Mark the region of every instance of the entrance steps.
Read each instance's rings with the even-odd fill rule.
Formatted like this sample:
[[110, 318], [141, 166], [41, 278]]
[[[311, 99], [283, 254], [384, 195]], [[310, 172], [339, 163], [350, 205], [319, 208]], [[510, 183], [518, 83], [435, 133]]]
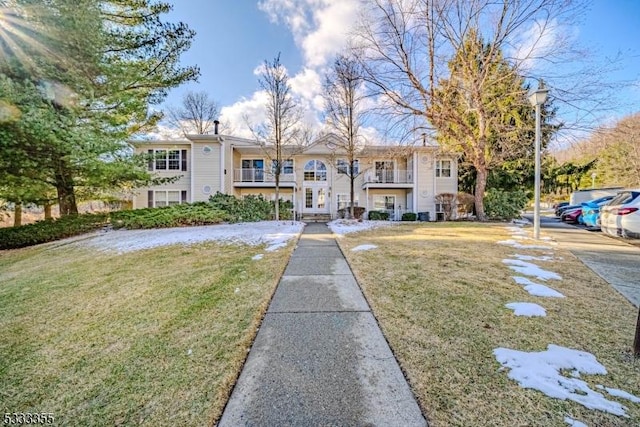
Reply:
[[324, 222], [322, 223], [331, 221], [331, 217], [330, 214], [302, 214], [301, 218], [299, 219], [303, 222], [313, 222], [315, 223]]

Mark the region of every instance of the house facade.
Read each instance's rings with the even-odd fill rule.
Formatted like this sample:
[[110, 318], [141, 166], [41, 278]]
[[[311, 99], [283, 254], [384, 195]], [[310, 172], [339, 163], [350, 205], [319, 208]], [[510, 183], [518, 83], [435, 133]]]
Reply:
[[[137, 152], [151, 155], [154, 159], [149, 161], [149, 170], [162, 177], [180, 177], [173, 184], [138, 189], [133, 199], [133, 208], [166, 206], [171, 204], [205, 201], [217, 191], [239, 197], [262, 194], [267, 199], [275, 199], [275, 184], [272, 162], [264, 148], [252, 140], [225, 135], [190, 135], [182, 140], [158, 140], [133, 142]], [[403, 147], [371, 146], [365, 148], [359, 153], [354, 171], [355, 179], [355, 201], [357, 206], [364, 207], [366, 212], [374, 210], [388, 212], [391, 220], [399, 220], [405, 212], [427, 213], [430, 220], [444, 219], [444, 209], [436, 202], [436, 195], [444, 193], [457, 193], [457, 160], [455, 156], [441, 154], [436, 146]], [[329, 135], [302, 149], [286, 148], [280, 179], [280, 198], [292, 202], [295, 217], [299, 219], [322, 218], [320, 219], [338, 218], [338, 210], [349, 207], [350, 195], [350, 180], [347, 160], [336, 144], [335, 136]]]

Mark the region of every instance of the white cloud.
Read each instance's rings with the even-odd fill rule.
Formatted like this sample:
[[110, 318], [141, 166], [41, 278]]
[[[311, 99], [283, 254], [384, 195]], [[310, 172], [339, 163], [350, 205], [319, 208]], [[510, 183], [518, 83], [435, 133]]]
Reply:
[[568, 32], [555, 20], [547, 21], [535, 21], [526, 29], [515, 37], [511, 42], [511, 48], [508, 53], [518, 66], [523, 70], [530, 70], [544, 66], [541, 62], [544, 58], [548, 58], [553, 56], [555, 50], [566, 43], [568, 37]]
[[221, 120], [229, 123], [229, 127], [234, 130], [234, 135], [240, 137], [251, 138], [253, 135], [248, 125], [247, 121], [252, 125], [264, 122], [266, 119], [266, 111], [267, 93], [264, 91], [256, 91], [249, 100], [244, 98], [230, 106], [226, 106], [221, 109]]
[[257, 6], [268, 15], [273, 22], [284, 23], [292, 32], [295, 42], [303, 51], [303, 55], [306, 65], [313, 68], [325, 66], [332, 57], [346, 46], [347, 37], [358, 17], [360, 0], [264, 0]]

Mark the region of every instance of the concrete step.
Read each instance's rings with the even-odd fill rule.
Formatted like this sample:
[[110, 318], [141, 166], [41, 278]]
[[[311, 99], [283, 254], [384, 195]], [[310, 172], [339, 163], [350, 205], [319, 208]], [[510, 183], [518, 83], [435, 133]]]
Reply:
[[331, 216], [328, 214], [303, 214], [301, 218], [302, 223], [303, 222], [327, 222], [331, 221]]

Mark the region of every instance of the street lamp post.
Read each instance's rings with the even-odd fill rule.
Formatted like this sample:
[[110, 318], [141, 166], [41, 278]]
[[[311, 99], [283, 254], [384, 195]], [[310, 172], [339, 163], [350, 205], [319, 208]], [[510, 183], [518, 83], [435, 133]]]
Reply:
[[596, 172], [594, 172], [591, 174], [592, 182], [592, 188], [595, 188], [595, 180], [597, 175]]
[[535, 162], [534, 215], [534, 239], [539, 239], [540, 235], [540, 173], [541, 132], [541, 107], [547, 99], [548, 90], [540, 87], [528, 97], [532, 106], [535, 106]]

